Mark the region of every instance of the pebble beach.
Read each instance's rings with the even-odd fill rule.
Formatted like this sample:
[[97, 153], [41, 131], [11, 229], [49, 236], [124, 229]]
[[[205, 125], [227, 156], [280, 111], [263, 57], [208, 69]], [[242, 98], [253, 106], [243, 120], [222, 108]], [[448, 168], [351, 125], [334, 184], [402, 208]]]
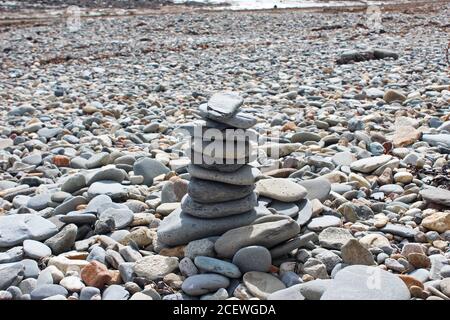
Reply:
[[[81, 16], [48, 12], [33, 8], [0, 9], [0, 300], [450, 300], [450, 90], [449, 31], [450, 1], [365, 10], [217, 10], [159, 3], [139, 13], [83, 10]], [[194, 153], [219, 158], [205, 147], [206, 137], [191, 144], [179, 131], [200, 125], [222, 131], [229, 128], [249, 130], [259, 138], [252, 158], [248, 153], [219, 156], [233, 160], [226, 164], [194, 163]]]

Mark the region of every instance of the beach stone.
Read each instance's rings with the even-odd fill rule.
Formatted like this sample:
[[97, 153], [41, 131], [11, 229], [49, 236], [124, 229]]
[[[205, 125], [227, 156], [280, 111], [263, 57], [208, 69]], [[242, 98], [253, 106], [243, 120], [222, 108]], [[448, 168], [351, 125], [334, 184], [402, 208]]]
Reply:
[[53, 254], [57, 255], [64, 252], [70, 251], [74, 244], [77, 236], [78, 228], [75, 224], [70, 224], [66, 226], [58, 233], [45, 241], [45, 245], [52, 249]]
[[70, 292], [79, 292], [86, 286], [80, 281], [82, 280], [78, 277], [74, 276], [68, 276], [61, 280], [59, 284], [69, 291]]
[[321, 231], [327, 228], [332, 227], [337, 227], [341, 225], [342, 223], [340, 218], [334, 216], [328, 215], [327, 216], [323, 216], [315, 218], [313, 218], [309, 224], [308, 223], [307, 228], [313, 231]]
[[147, 256], [137, 261], [134, 267], [134, 271], [138, 276], [143, 277], [149, 280], [156, 280], [162, 278], [166, 275], [172, 272], [178, 268], [178, 259], [174, 257], [169, 257], [158, 255], [154, 255], [152, 256]]
[[52, 254], [51, 248], [41, 242], [33, 240], [25, 240], [23, 243], [23, 249], [26, 256], [29, 257], [33, 259], [39, 260]]
[[450, 147], [450, 134], [423, 134], [421, 140], [426, 142], [432, 146], [445, 145], [443, 146]]
[[319, 134], [311, 132], [305, 131], [300, 131], [302, 132], [297, 132], [292, 135], [290, 139], [291, 142], [294, 143], [303, 143], [307, 141], [315, 141], [317, 142], [321, 140], [321, 136]]
[[226, 118], [233, 116], [238, 111], [239, 107], [243, 104], [244, 100], [238, 94], [231, 92], [219, 92], [221, 93], [216, 93], [212, 95], [207, 104], [208, 108], [212, 110], [217, 117], [221, 117]]
[[125, 178], [125, 171], [114, 167], [110, 167], [108, 166], [100, 169], [90, 176], [87, 182], [88, 187], [89, 186], [93, 183], [98, 181], [102, 181], [106, 180], [111, 181], [122, 182]]
[[54, 296], [59, 295], [61, 295], [65, 297], [68, 295], [68, 292], [63, 286], [55, 284], [47, 284], [39, 286], [30, 293], [31, 299], [32, 300], [40, 300]]
[[49, 203], [51, 199], [50, 194], [41, 194], [31, 197], [27, 203], [27, 207], [38, 211], [47, 208]]
[[93, 297], [98, 295], [99, 297], [101, 294], [101, 293], [99, 289], [94, 287], [85, 287], [81, 289], [79, 300], [91, 300]]
[[388, 103], [390, 103], [395, 101], [404, 102], [402, 101], [406, 100], [406, 96], [404, 94], [397, 90], [389, 89], [384, 93], [383, 100], [384, 100]]
[[174, 177], [169, 180], [170, 181], [165, 182], [161, 191], [161, 203], [167, 203], [180, 202], [187, 193], [188, 187], [188, 181], [180, 178], [174, 179]]
[[104, 220], [111, 218], [114, 220], [115, 225], [116, 229], [121, 229], [126, 227], [132, 223], [134, 215], [132, 211], [127, 208], [128, 209], [121, 209], [109, 208], [105, 210], [99, 215], [99, 219]]
[[317, 179], [306, 180], [300, 181], [299, 184], [305, 188], [307, 192], [307, 194], [306, 198], [310, 200], [317, 199], [321, 201], [321, 202], [325, 201], [328, 197], [331, 190], [331, 184], [327, 179], [323, 178], [315, 178]]
[[415, 230], [402, 225], [394, 224], [388, 224], [380, 230], [383, 232], [392, 234], [407, 238], [414, 238], [414, 237], [417, 233], [417, 231]]
[[323, 294], [329, 287], [333, 281], [334, 280], [328, 279], [317, 279], [303, 283], [297, 287], [301, 295], [307, 300], [320, 300]]
[[297, 216], [299, 209], [299, 207], [294, 203], [283, 202], [275, 200], [276, 201], [271, 202], [270, 207], [271, 208], [275, 210], [276, 210], [277, 214], [289, 216], [289, 217], [293, 217]]
[[356, 158], [351, 152], [347, 151], [341, 151], [343, 152], [339, 152], [333, 155], [332, 159], [331, 159], [334, 164], [338, 166], [349, 166], [354, 162], [356, 161]]
[[369, 266], [353, 265], [345, 268], [337, 273], [333, 281], [321, 297], [321, 300], [350, 300], [354, 299], [363, 300], [410, 300], [410, 294], [408, 288], [400, 278], [392, 274], [377, 267]]
[[67, 192], [69, 193], [73, 193], [87, 186], [86, 183], [86, 179], [84, 175], [80, 174], [77, 174], [72, 176], [65, 180], [61, 186], [61, 191]]
[[194, 201], [188, 194], [183, 198], [181, 204], [181, 208], [183, 212], [187, 213], [192, 216], [205, 219], [225, 217], [250, 211], [256, 206], [258, 205], [256, 193], [252, 193], [244, 198], [232, 201], [219, 202], [213, 203], [201, 203]]
[[0, 252], [0, 265], [3, 264], [15, 262], [22, 260], [24, 256], [24, 252], [23, 247], [14, 247], [4, 252]]
[[125, 288], [119, 285], [114, 284], [107, 287], [105, 291], [104, 291], [102, 296], [102, 300], [126, 300], [129, 298], [130, 294]]
[[294, 182], [292, 180], [280, 178], [274, 178], [272, 179], [264, 179], [257, 181], [256, 186], [256, 191], [262, 196], [281, 201], [286, 202], [293, 202], [298, 201], [303, 199], [307, 196], [307, 192], [305, 188]]
[[198, 296], [206, 294], [206, 293], [213, 292], [221, 288], [227, 288], [230, 283], [229, 279], [221, 275], [215, 274], [210, 274], [206, 273], [204, 274], [194, 275], [189, 277], [183, 282], [182, 286], [182, 290], [187, 294], [193, 296]]
[[108, 153], [106, 152], [102, 152], [94, 154], [86, 161], [85, 165], [87, 169], [99, 168], [108, 164], [110, 157]]
[[162, 174], [167, 174], [170, 170], [160, 162], [154, 159], [146, 158], [141, 158], [134, 162], [133, 169], [134, 175], [140, 175], [144, 177], [144, 184], [148, 186], [152, 186], [154, 178]]
[[18, 284], [21, 280], [21, 279], [24, 275], [24, 267], [22, 264], [18, 263], [14, 263], [14, 264], [3, 266], [0, 265], [0, 290], [5, 290], [9, 287]]
[[313, 214], [313, 207], [312, 202], [307, 199], [304, 199], [299, 202], [297, 202], [297, 205], [299, 209], [297, 218], [296, 219], [297, 223], [301, 226], [305, 225], [311, 218]]
[[209, 170], [196, 165], [190, 164], [188, 167], [189, 174], [195, 178], [219, 182], [235, 185], [252, 185], [255, 181], [262, 173], [256, 168], [246, 165], [233, 172], [227, 173], [213, 170]]
[[389, 241], [385, 236], [375, 233], [371, 234], [368, 234], [359, 239], [360, 243], [367, 248], [370, 248], [375, 247], [379, 248], [390, 245]]
[[128, 197], [128, 193], [126, 187], [119, 183], [114, 181], [102, 180], [104, 181], [98, 181], [93, 183], [89, 188], [87, 192], [90, 198], [96, 197], [100, 195], [104, 195], [108, 196], [111, 200], [118, 200], [118, 201], [126, 199]]
[[440, 281], [440, 288], [442, 292], [443, 293], [447, 296], [450, 297], [450, 278], [447, 278]]
[[233, 256], [232, 263], [237, 266], [242, 273], [253, 271], [267, 272], [270, 270], [272, 262], [272, 258], [269, 250], [262, 246], [247, 246], [249, 247], [244, 247], [238, 250]]
[[442, 233], [448, 230], [450, 230], [450, 213], [444, 212], [437, 212], [428, 216], [423, 219], [421, 225], [429, 230], [438, 231], [436, 232]]
[[232, 263], [217, 259], [209, 257], [203, 256], [196, 256], [194, 262], [195, 264], [200, 270], [212, 273], [215, 273], [223, 275], [229, 278], [240, 278], [241, 273], [238, 267]]
[[251, 194], [254, 189], [254, 185], [248, 185], [244, 186], [225, 184], [224, 183], [198, 179], [192, 177], [188, 186], [188, 193], [191, 198], [195, 201], [202, 203], [210, 203], [223, 202], [241, 199]]
[[267, 296], [267, 300], [305, 300], [305, 298], [300, 292], [300, 285], [302, 284], [298, 284], [292, 286], [285, 289], [279, 290], [272, 293]]
[[380, 155], [382, 156], [377, 156], [373, 157], [365, 158], [352, 162], [350, 166], [353, 171], [356, 171], [364, 173], [370, 173], [374, 171], [388, 162], [392, 159], [392, 156], [388, 155]]
[[425, 201], [442, 205], [449, 207], [450, 207], [450, 191], [444, 189], [438, 188], [428, 188], [423, 190], [422, 191], [421, 189], [420, 194]]
[[207, 104], [203, 104], [199, 106], [199, 110], [202, 117], [215, 121], [222, 123], [235, 128], [242, 129], [248, 129], [256, 124], [257, 119], [245, 113], [241, 112], [236, 113], [233, 115], [225, 118], [221, 115], [219, 115], [215, 112], [209, 112]]
[[157, 232], [159, 240], [163, 243], [171, 246], [175, 246], [185, 244], [193, 240], [201, 239], [206, 237], [215, 236], [219, 236], [229, 230], [250, 224], [259, 217], [265, 216], [271, 213], [267, 210], [257, 206], [254, 210], [234, 216], [211, 219], [202, 219], [194, 217], [182, 212], [182, 209], [177, 209], [164, 219], [161, 223]]
[[196, 256], [205, 256], [212, 257], [215, 255], [214, 248], [214, 243], [211, 239], [205, 238], [207, 239], [202, 239], [191, 241], [188, 244], [184, 249], [184, 252], [185, 256], [193, 260], [194, 260]]
[[270, 248], [297, 235], [300, 231], [298, 224], [293, 220], [285, 220], [263, 223], [242, 227], [230, 230], [223, 234], [215, 243], [215, 249], [218, 255], [227, 258], [231, 258], [240, 249], [247, 246], [255, 245], [259, 245]]
[[260, 272], [256, 271], [251, 271], [244, 274], [243, 279], [245, 286], [247, 287], [251, 294], [261, 299], [266, 300], [271, 293], [281, 290], [285, 289], [286, 287], [282, 281], [275, 277], [267, 273]]
[[92, 260], [85, 266], [81, 269], [80, 277], [87, 286], [94, 287], [101, 289], [108, 283], [112, 280], [112, 276], [105, 264], [95, 260]]
[[375, 261], [371, 252], [367, 249], [356, 239], [349, 239], [341, 248], [341, 256], [344, 263], [351, 265], [375, 265]]
[[413, 175], [411, 173], [407, 172], [399, 172], [395, 174], [394, 177], [395, 182], [406, 184], [411, 183], [413, 179]]
[[320, 232], [318, 237], [320, 245], [325, 248], [330, 249], [339, 249], [350, 240], [354, 238], [352, 234], [347, 229], [334, 227], [329, 227]]
[[187, 257], [184, 257], [179, 263], [179, 267], [181, 274], [187, 277], [189, 277], [198, 274], [199, 272], [197, 268], [191, 259]]
[[0, 216], [0, 247], [11, 247], [22, 243], [23, 241], [28, 239], [40, 241], [45, 240], [56, 234], [58, 230], [56, 226], [52, 222], [37, 215], [29, 214], [22, 214], [18, 215], [14, 215]]

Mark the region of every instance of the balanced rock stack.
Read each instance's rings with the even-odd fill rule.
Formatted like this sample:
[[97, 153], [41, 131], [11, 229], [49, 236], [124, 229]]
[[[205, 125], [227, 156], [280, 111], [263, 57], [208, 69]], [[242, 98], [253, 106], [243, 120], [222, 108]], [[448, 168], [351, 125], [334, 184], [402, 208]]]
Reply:
[[164, 244], [171, 246], [185, 244], [191, 241], [211, 236], [218, 236], [229, 230], [250, 224], [259, 217], [271, 214], [265, 207], [258, 207], [257, 196], [255, 192], [255, 179], [262, 174], [257, 168], [247, 165], [253, 153], [250, 138], [254, 131], [247, 130], [256, 123], [256, 119], [239, 111], [244, 99], [237, 94], [224, 92], [213, 95], [207, 104], [201, 104], [199, 108], [201, 116], [205, 119], [183, 127], [188, 130], [192, 142], [189, 150], [191, 161], [188, 170], [191, 177], [187, 195], [182, 199], [181, 207], [164, 219], [158, 229], [158, 240]]

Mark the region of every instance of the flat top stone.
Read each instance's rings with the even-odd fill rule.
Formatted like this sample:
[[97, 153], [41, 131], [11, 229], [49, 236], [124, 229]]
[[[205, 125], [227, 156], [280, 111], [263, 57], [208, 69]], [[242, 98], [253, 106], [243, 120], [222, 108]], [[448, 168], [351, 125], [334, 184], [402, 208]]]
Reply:
[[216, 93], [212, 95], [207, 104], [209, 109], [214, 111], [225, 118], [229, 117], [233, 115], [237, 112], [239, 107], [243, 104], [244, 100], [238, 94], [230, 92], [219, 92], [221, 93]]
[[428, 188], [420, 191], [420, 194], [424, 200], [434, 203], [443, 205], [449, 207], [450, 207], [450, 191], [440, 188]]
[[270, 274], [256, 271], [251, 271], [244, 274], [243, 279], [244, 283], [250, 292], [255, 296], [261, 299], [266, 299], [270, 294], [275, 292], [286, 288], [285, 284], [280, 280]]
[[56, 225], [44, 218], [40, 216], [32, 214], [22, 214], [16, 215], [0, 216], [0, 247], [11, 247], [20, 244], [26, 239], [39, 240], [46, 240], [58, 232]]
[[337, 227], [341, 225], [341, 219], [337, 217], [329, 215], [325, 215], [327, 216], [316, 217], [318, 218], [313, 218], [309, 224], [307, 225], [308, 229], [315, 231], [320, 231], [326, 228], [331, 227]]
[[257, 181], [256, 186], [256, 191], [262, 196], [281, 201], [286, 202], [293, 202], [298, 201], [303, 199], [307, 196], [307, 192], [305, 188], [291, 180], [287, 179], [279, 178], [274, 178], [272, 179], [264, 179]]
[[337, 273], [333, 281], [320, 299], [323, 300], [406, 300], [410, 300], [410, 292], [404, 282], [397, 276], [381, 269], [377, 267], [357, 265], [353, 265], [345, 268]]
[[221, 172], [213, 170], [209, 170], [196, 165], [190, 164], [188, 167], [188, 171], [191, 176], [196, 178], [231, 184], [236, 185], [250, 185], [254, 183], [256, 178], [262, 174], [259, 169], [246, 165], [233, 172]]
[[329, 227], [322, 231], [319, 235], [319, 242], [322, 247], [330, 249], [339, 249], [349, 240], [354, 238], [348, 229], [333, 227]]
[[52, 253], [51, 249], [46, 245], [45, 244], [38, 241], [32, 240], [25, 240], [23, 243], [23, 248], [25, 255], [31, 258], [36, 259], [40, 259], [44, 257], [50, 256]]
[[240, 278], [241, 273], [238, 267], [232, 263], [218, 259], [213, 258], [204, 256], [197, 256], [194, 260], [195, 265], [200, 269], [209, 272], [218, 273], [230, 278]]
[[193, 296], [203, 295], [204, 294], [215, 291], [221, 288], [227, 288], [230, 283], [229, 279], [221, 275], [205, 273], [205, 274], [194, 275], [188, 278], [183, 282], [182, 286], [182, 290], [186, 293]]
[[306, 198], [310, 200], [317, 199], [318, 199], [322, 202], [326, 200], [331, 190], [331, 184], [327, 179], [323, 178], [316, 178], [314, 179], [306, 180], [298, 182], [300, 183], [298, 184], [302, 186], [307, 190], [307, 194]]
[[375, 170], [388, 162], [392, 159], [392, 156], [388, 155], [380, 155], [382, 156], [377, 156], [373, 157], [365, 158], [355, 161], [350, 166], [352, 170], [364, 173], [369, 173]]

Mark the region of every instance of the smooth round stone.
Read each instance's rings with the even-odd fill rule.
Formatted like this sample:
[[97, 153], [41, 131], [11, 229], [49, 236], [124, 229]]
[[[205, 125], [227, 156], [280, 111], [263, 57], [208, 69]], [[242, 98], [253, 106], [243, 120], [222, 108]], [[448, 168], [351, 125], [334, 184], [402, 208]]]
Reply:
[[254, 209], [248, 212], [228, 217], [209, 219], [203, 219], [194, 217], [182, 211], [181, 208], [177, 209], [168, 216], [163, 219], [157, 231], [159, 241], [170, 246], [175, 246], [185, 244], [191, 241], [212, 236], [218, 236], [231, 229], [251, 224], [257, 218], [272, 214], [266, 208], [256, 207]]
[[193, 296], [197, 296], [205, 294], [210, 292], [214, 292], [221, 288], [227, 288], [230, 283], [229, 279], [221, 275], [215, 274], [209, 274], [204, 274], [196, 275], [186, 278], [182, 285], [182, 290], [187, 294]]
[[399, 194], [404, 192], [404, 190], [400, 185], [394, 184], [388, 184], [381, 186], [379, 189], [379, 191], [385, 193], [383, 194], [388, 194], [395, 193]]
[[417, 230], [415, 230], [406, 226], [398, 224], [388, 224], [380, 230], [384, 233], [388, 233], [406, 238], [413, 238], [417, 234]]
[[80, 292], [85, 286], [84, 284], [79, 277], [73, 276], [69, 276], [62, 279], [59, 284], [65, 288], [70, 292]]
[[241, 273], [238, 267], [232, 263], [217, 259], [209, 257], [203, 256], [197, 256], [194, 260], [195, 265], [200, 269], [207, 272], [216, 273], [223, 275], [229, 278], [240, 278]]
[[297, 132], [292, 135], [290, 139], [291, 142], [294, 143], [303, 143], [307, 141], [315, 141], [317, 142], [321, 140], [321, 136], [319, 134], [311, 132], [305, 131], [301, 131], [303, 132]]
[[70, 212], [66, 215], [60, 216], [59, 220], [62, 222], [67, 223], [72, 223], [77, 225], [84, 224], [90, 224], [94, 223], [97, 219], [97, 217], [95, 214], [87, 213], [82, 213], [75, 211], [74, 212]]
[[325, 215], [327, 216], [316, 217], [318, 218], [313, 218], [309, 224], [307, 225], [308, 229], [312, 230], [313, 231], [321, 231], [329, 227], [337, 227], [341, 225], [341, 219], [337, 217], [329, 215]]
[[249, 211], [258, 205], [256, 193], [252, 193], [244, 198], [232, 201], [219, 202], [215, 203], [201, 203], [194, 201], [188, 194], [183, 198], [181, 203], [181, 207], [183, 211], [195, 217], [202, 218], [217, 218], [229, 216]]
[[288, 179], [278, 178], [271, 179], [264, 179], [257, 181], [256, 186], [256, 191], [262, 196], [281, 201], [286, 202], [293, 202], [301, 200], [307, 196], [307, 192], [306, 189], [293, 181]]
[[37, 215], [31, 214], [22, 214], [16, 215], [0, 216], [0, 247], [11, 247], [20, 244], [25, 240], [29, 239], [41, 241], [46, 239], [52, 236], [58, 232], [57, 227], [50, 221]]
[[117, 182], [113, 181], [103, 180], [105, 181], [98, 181], [93, 183], [89, 188], [87, 192], [89, 197], [93, 198], [99, 195], [105, 195], [109, 197], [114, 200], [122, 200], [128, 198], [128, 193], [126, 187], [121, 184]]
[[268, 249], [262, 246], [248, 246], [238, 250], [233, 257], [232, 263], [238, 266], [240, 271], [244, 273], [251, 271], [269, 272], [272, 264], [272, 260], [271, 255]]
[[407, 172], [399, 172], [394, 175], [394, 181], [400, 183], [407, 184], [411, 183], [413, 179], [413, 175], [411, 173]]
[[252, 185], [257, 177], [261, 175], [261, 172], [256, 168], [246, 165], [233, 172], [227, 173], [211, 170], [206, 169], [196, 165], [190, 164], [188, 167], [188, 171], [191, 176], [199, 179], [208, 180], [230, 184], [237, 185]]
[[270, 248], [297, 235], [301, 231], [299, 226], [293, 219], [285, 219], [279, 221], [256, 224], [242, 227], [230, 230], [223, 234], [215, 243], [215, 249], [219, 257], [231, 258], [241, 248], [253, 245], [258, 245]]
[[315, 179], [299, 181], [299, 185], [303, 186], [307, 191], [307, 195], [306, 198], [310, 200], [317, 199], [318, 199], [322, 202], [326, 200], [328, 197], [331, 190], [331, 184], [327, 179], [321, 178], [317, 178]]
[[66, 214], [71, 211], [74, 211], [78, 205], [84, 204], [86, 203], [86, 199], [84, 197], [80, 196], [76, 196], [68, 199], [55, 208], [54, 213], [54, 215]]
[[274, 201], [270, 204], [270, 208], [272, 208], [276, 210], [278, 214], [282, 215], [286, 215], [291, 217], [295, 217], [298, 213], [299, 212], [299, 208], [295, 203], [291, 203], [278, 201]]
[[85, 287], [81, 289], [80, 296], [80, 300], [91, 300], [93, 296], [100, 295], [101, 293], [99, 289], [94, 287]]
[[299, 207], [298, 215], [296, 219], [297, 223], [301, 226], [302, 226], [308, 222], [311, 218], [313, 213], [313, 208], [311, 203], [308, 199], [304, 199], [297, 203], [298, 209]]
[[102, 300], [126, 300], [128, 299], [130, 295], [128, 291], [124, 289], [124, 287], [117, 285], [113, 284], [115, 285], [110, 285], [103, 293]]
[[106, 180], [113, 181], [122, 182], [125, 178], [125, 171], [120, 169], [118, 169], [112, 166], [110, 167], [108, 166], [94, 172], [87, 180], [87, 184], [88, 186], [95, 182], [100, 181]]
[[75, 174], [77, 175], [72, 176], [65, 180], [61, 186], [61, 191], [63, 191], [69, 193], [73, 193], [85, 187], [86, 187], [86, 179], [84, 175], [80, 174]]
[[107, 152], [103, 152], [92, 155], [89, 159], [88, 159], [85, 165], [88, 169], [98, 168], [104, 166], [108, 164], [110, 156], [109, 155]]
[[58, 203], [61, 203], [70, 197], [71, 197], [71, 194], [66, 192], [61, 191], [57, 191], [51, 195], [51, 201]]
[[34, 196], [30, 198], [27, 204], [27, 207], [38, 211], [44, 209], [48, 207], [48, 203], [51, 201], [51, 197], [50, 194], [46, 194], [41, 194]]
[[408, 288], [402, 280], [398, 276], [376, 267], [357, 265], [346, 267], [338, 272], [335, 276], [334, 280], [329, 286], [320, 299], [323, 300], [410, 300], [410, 293]]
[[51, 249], [46, 245], [38, 241], [32, 240], [25, 240], [23, 243], [23, 248], [25, 255], [33, 259], [39, 260], [43, 258], [51, 255], [52, 253]]
[[392, 159], [392, 156], [388, 155], [380, 155], [382, 156], [377, 156], [373, 157], [365, 158], [352, 162], [351, 166], [350, 166], [353, 171], [356, 171], [364, 173], [370, 173], [377, 169], [388, 162]]
[[310, 232], [305, 234], [297, 236], [270, 249], [270, 253], [273, 259], [280, 257], [291, 252], [296, 249], [306, 245], [309, 242], [315, 239], [316, 238], [316, 234], [314, 232]]
[[191, 198], [195, 201], [202, 203], [212, 203], [229, 201], [241, 199], [247, 196], [252, 193], [254, 189], [254, 185], [246, 185], [244, 186], [227, 184], [205, 180], [198, 179], [192, 178], [189, 183], [188, 188], [188, 193]]
[[127, 227], [133, 220], [134, 215], [132, 211], [127, 208], [128, 209], [121, 209], [109, 208], [104, 211], [100, 214], [99, 219], [104, 220], [108, 218], [110, 218], [114, 219], [116, 229], [121, 229]]
[[14, 264], [10, 264], [2, 265], [0, 268], [0, 290], [5, 290], [12, 285], [16, 285], [24, 275], [24, 265], [20, 263], [12, 263]]
[[153, 183], [153, 179], [159, 175], [168, 173], [170, 170], [160, 162], [154, 159], [146, 158], [141, 158], [134, 162], [133, 169], [135, 175], [140, 175], [144, 177], [144, 184], [150, 187]]
[[50, 297], [58, 295], [61, 295], [65, 297], [68, 295], [68, 291], [62, 286], [54, 284], [46, 284], [39, 286], [30, 293], [32, 301], [33, 300], [41, 300]]
[[14, 247], [4, 252], [0, 252], [0, 266], [5, 263], [9, 263], [16, 262], [22, 260], [24, 256], [24, 252], [23, 247]]
[[166, 275], [172, 272], [178, 268], [178, 259], [175, 257], [170, 257], [159, 255], [151, 255], [142, 258], [137, 261], [134, 267], [134, 270], [137, 275], [141, 277], [144, 277], [149, 280], [156, 280], [162, 278]]
[[282, 290], [286, 288], [285, 284], [277, 278], [267, 273], [260, 272], [256, 271], [251, 271], [244, 274], [243, 279], [244, 283], [252, 295], [261, 299], [266, 300], [269, 295], [277, 291]]

